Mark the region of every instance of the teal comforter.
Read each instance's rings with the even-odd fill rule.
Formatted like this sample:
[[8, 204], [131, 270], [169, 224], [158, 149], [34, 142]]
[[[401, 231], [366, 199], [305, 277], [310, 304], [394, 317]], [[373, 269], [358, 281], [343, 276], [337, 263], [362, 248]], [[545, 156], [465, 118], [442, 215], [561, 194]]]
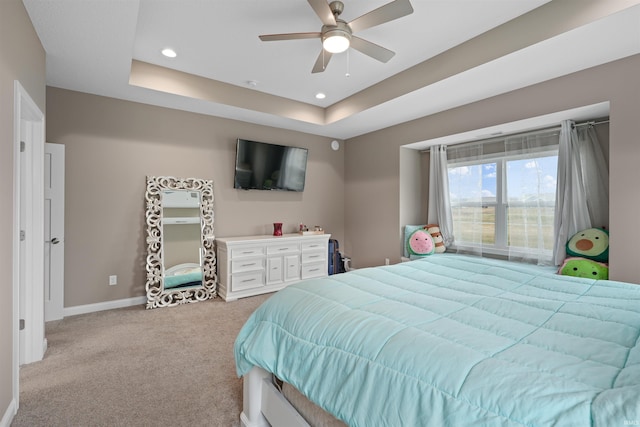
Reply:
[[276, 293], [251, 315], [236, 339], [235, 352], [238, 376], [244, 375], [256, 364], [296, 387], [312, 401], [352, 426], [497, 426], [516, 425], [539, 426], [640, 425], [640, 285], [559, 276], [538, 267], [458, 255], [442, 254], [396, 265], [357, 270], [348, 273], [301, 282]]

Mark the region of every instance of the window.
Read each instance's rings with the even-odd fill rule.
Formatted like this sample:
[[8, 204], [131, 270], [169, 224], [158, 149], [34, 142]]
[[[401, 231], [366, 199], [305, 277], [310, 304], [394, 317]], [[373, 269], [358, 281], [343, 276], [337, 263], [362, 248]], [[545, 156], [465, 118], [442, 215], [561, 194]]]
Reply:
[[451, 147], [448, 151], [448, 175], [455, 244], [458, 249], [481, 250], [485, 252], [507, 255], [518, 251], [525, 259], [529, 253], [543, 253], [543, 258], [551, 258], [554, 242], [554, 220], [558, 151], [558, 133], [549, 131], [540, 134], [513, 137], [480, 145], [475, 143], [472, 149]]

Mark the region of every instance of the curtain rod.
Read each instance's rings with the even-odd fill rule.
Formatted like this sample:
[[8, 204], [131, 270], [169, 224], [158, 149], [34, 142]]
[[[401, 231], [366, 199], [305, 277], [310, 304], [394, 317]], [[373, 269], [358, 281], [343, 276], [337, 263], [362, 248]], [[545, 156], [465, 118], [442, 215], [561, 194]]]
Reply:
[[575, 124], [575, 127], [588, 125], [592, 125], [593, 126], [602, 124], [609, 123], [609, 119], [605, 120], [597, 121], [589, 121], [578, 123]]
[[[558, 124], [547, 127], [526, 131], [511, 133], [507, 133], [481, 139], [464, 141], [458, 143], [446, 144], [448, 146], [459, 145], [464, 144], [485, 143], [494, 140], [499, 140], [507, 137], [528, 135], [536, 133], [550, 132], [556, 130], [560, 130], [561, 126], [562, 125]], [[602, 124], [609, 123], [609, 119], [605, 119], [607, 120], [595, 121], [591, 120], [574, 124], [574, 128], [575, 127], [590, 125], [594, 126]], [[427, 147], [424, 149], [420, 150], [420, 152], [430, 152], [431, 147]]]

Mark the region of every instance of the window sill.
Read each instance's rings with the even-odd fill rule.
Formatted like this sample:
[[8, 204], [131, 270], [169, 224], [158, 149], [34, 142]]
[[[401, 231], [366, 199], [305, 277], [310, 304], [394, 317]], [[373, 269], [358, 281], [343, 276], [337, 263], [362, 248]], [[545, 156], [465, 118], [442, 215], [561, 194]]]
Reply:
[[[468, 244], [458, 246], [453, 244], [448, 247], [453, 251], [464, 253], [476, 254], [484, 257], [508, 260], [511, 258], [515, 258], [525, 260], [531, 260], [528, 262], [537, 262], [538, 258], [537, 252], [532, 251], [528, 251], [523, 248], [499, 248], [494, 246], [482, 245], [472, 245]], [[542, 258], [544, 265], [552, 265], [552, 251], [545, 251]]]

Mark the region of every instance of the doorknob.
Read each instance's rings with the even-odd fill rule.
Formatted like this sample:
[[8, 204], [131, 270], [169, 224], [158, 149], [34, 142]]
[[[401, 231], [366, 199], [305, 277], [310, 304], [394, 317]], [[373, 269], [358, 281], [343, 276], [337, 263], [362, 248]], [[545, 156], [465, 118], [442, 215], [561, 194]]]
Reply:
[[46, 243], [50, 243], [55, 245], [56, 244], [60, 243], [60, 240], [56, 237], [55, 236], [52, 240], [48, 241], [46, 241]]

